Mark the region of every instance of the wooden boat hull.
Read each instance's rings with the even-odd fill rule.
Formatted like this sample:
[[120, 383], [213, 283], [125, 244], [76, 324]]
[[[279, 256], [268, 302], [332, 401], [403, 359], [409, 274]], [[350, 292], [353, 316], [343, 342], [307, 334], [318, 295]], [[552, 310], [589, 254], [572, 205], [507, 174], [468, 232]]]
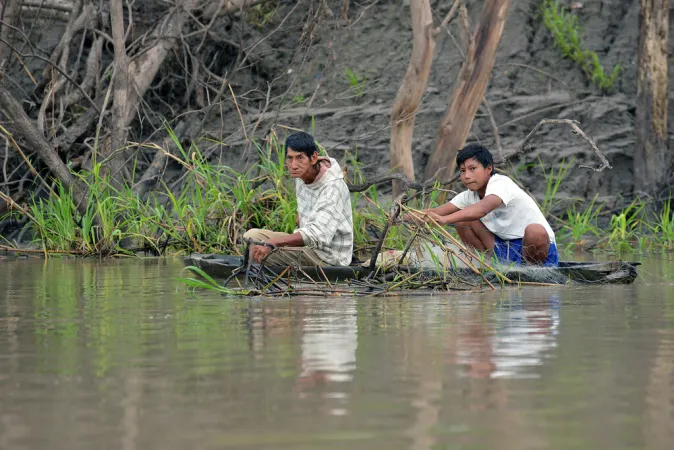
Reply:
[[[640, 263], [619, 261], [608, 262], [560, 262], [559, 267], [514, 266], [505, 270], [503, 274], [513, 281], [550, 283], [557, 284], [575, 283], [582, 284], [628, 284], [633, 282], [637, 276], [636, 266]], [[242, 265], [243, 258], [238, 256], [211, 254], [194, 254], [184, 257], [186, 266], [195, 266], [214, 278], [224, 278], [230, 276], [233, 270]], [[369, 268], [358, 265], [350, 266], [321, 266], [322, 271], [316, 267], [303, 267], [298, 271], [316, 280], [324, 279], [323, 272], [330, 281], [336, 281], [350, 279], [362, 279], [370, 274]], [[469, 269], [456, 269], [447, 274], [468, 278], [477, 277]], [[497, 276], [492, 273], [486, 273], [487, 278], [494, 282], [498, 282]], [[269, 267], [274, 273], [280, 273], [286, 267]], [[422, 275], [437, 276], [438, 272], [425, 270]]]

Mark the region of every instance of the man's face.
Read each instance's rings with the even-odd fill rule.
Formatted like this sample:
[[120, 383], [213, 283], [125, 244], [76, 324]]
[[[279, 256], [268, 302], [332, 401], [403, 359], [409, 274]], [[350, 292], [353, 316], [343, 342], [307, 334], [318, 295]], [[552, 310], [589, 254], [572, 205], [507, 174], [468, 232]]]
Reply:
[[286, 164], [292, 178], [302, 178], [311, 172], [312, 168], [316, 163], [318, 159], [318, 153], [314, 152], [310, 157], [302, 152], [298, 152], [288, 147], [286, 155]]
[[461, 164], [459, 168], [460, 172], [460, 179], [466, 188], [472, 191], [478, 191], [486, 186], [491, 176], [492, 166], [483, 167], [481, 163], [474, 158], [469, 158]]

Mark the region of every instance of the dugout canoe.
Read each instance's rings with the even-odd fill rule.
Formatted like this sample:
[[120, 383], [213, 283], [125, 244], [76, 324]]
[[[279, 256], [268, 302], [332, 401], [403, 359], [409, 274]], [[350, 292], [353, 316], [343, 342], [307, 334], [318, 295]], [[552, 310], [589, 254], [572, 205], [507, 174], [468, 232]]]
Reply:
[[[633, 282], [637, 276], [637, 266], [641, 263], [635, 262], [618, 261], [600, 262], [579, 262], [563, 261], [556, 267], [515, 266], [505, 269], [503, 274], [513, 281], [565, 284], [570, 282], [576, 284], [628, 284]], [[230, 276], [233, 270], [241, 266], [243, 262], [243, 257], [218, 254], [192, 254], [184, 258], [185, 265], [197, 267], [216, 279]], [[349, 279], [362, 279], [370, 274], [369, 268], [358, 265], [349, 266], [325, 266], [321, 268], [330, 281], [337, 281]], [[304, 273], [315, 280], [324, 279], [321, 271], [315, 267], [302, 267], [298, 274]], [[462, 268], [452, 270], [456, 276], [469, 278], [476, 276], [471, 270]], [[424, 270], [424, 274], [430, 277], [437, 276], [437, 272]], [[497, 282], [497, 275], [487, 273], [488, 280]], [[271, 271], [281, 273], [286, 267], [271, 267]]]

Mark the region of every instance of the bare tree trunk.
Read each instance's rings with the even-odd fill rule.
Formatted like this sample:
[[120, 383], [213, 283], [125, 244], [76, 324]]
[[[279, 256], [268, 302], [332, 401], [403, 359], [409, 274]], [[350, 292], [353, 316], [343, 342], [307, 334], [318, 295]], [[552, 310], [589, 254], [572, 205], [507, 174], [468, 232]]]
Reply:
[[18, 15], [21, 5], [21, 0], [0, 0], [0, 38], [3, 38], [0, 42], [0, 79], [9, 62], [12, 52], [11, 48], [2, 41], [11, 42], [12, 29], [4, 24], [13, 25]]
[[175, 46], [191, 11], [196, 7], [198, 0], [182, 0], [175, 7], [164, 19], [162, 23], [154, 30], [148, 39], [155, 39], [155, 43], [134, 60], [130, 61], [126, 53], [122, 7], [122, 0], [111, 0], [111, 19], [113, 38], [115, 45], [115, 69], [113, 90], [114, 96], [113, 117], [111, 135], [111, 139], [103, 145], [103, 155], [109, 158], [108, 166], [113, 179], [119, 179], [124, 172], [128, 157], [128, 152], [124, 150], [128, 133], [128, 127], [134, 118], [141, 100], [150, 86], [163, 62]]
[[[412, 0], [410, 4], [413, 39], [413, 47], [407, 71], [398, 92], [392, 108], [392, 126], [390, 148], [390, 162], [392, 170], [405, 174], [411, 180], [415, 180], [412, 153], [412, 141], [416, 114], [424, 92], [426, 88], [434, 54], [435, 42], [432, 32], [433, 19], [429, 0]], [[402, 186], [399, 182], [393, 181], [393, 195], [397, 196]]]
[[67, 167], [63, 162], [55, 151], [33, 124], [21, 106], [14, 98], [4, 86], [0, 82], [0, 106], [4, 112], [9, 122], [13, 131], [27, 144], [25, 145], [35, 151], [46, 164], [52, 173], [61, 181], [66, 189], [70, 189], [79, 211], [85, 215], [88, 205], [86, 192], [80, 184], [75, 180]]
[[469, 133], [476, 112], [484, 96], [493, 65], [497, 49], [511, 3], [511, 0], [485, 0], [483, 10], [458, 77], [451, 101], [441, 122], [440, 128], [437, 133], [434, 148], [425, 169], [424, 178], [428, 180], [439, 172], [441, 179], [448, 179], [455, 170], [455, 154], [462, 148]]
[[111, 131], [110, 144], [103, 146], [103, 155], [110, 158], [107, 164], [110, 171], [110, 180], [117, 180], [127, 178], [124, 169], [126, 162], [126, 151], [122, 150], [126, 146], [127, 130], [127, 120], [129, 108], [129, 89], [130, 85], [129, 60], [126, 50], [125, 28], [123, 17], [123, 0], [110, 0], [110, 15], [112, 35], [114, 46], [114, 69], [112, 85], [113, 101]]
[[634, 156], [635, 188], [639, 191], [653, 193], [663, 185], [669, 172], [668, 139], [667, 127], [668, 113], [668, 45], [669, 13], [669, 0], [640, 0], [640, 29], [638, 51], [636, 117], [636, 130], [637, 142]]

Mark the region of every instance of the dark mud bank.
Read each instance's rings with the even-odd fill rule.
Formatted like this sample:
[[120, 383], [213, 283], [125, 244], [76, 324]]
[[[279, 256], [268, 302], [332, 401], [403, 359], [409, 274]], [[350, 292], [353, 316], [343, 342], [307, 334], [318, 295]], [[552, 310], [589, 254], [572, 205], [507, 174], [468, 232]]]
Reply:
[[[560, 191], [563, 198], [592, 198], [596, 193], [603, 199], [633, 195], [633, 150], [635, 139], [636, 50], [638, 31], [639, 2], [612, 0], [586, 2], [576, 11], [587, 48], [596, 52], [607, 72], [618, 62], [624, 68], [611, 92], [603, 92], [592, 85], [577, 64], [562, 57], [539, 16], [540, 0], [513, 1], [486, 96], [496, 123], [504, 152], [515, 150], [529, 131], [543, 118], [567, 118], [579, 121], [581, 127], [597, 144], [612, 165], [613, 169], [596, 173], [578, 166], [599, 164], [586, 142], [565, 126], [548, 126], [541, 129], [527, 154], [514, 161], [510, 169], [537, 196], [544, 195], [546, 183], [540, 163], [548, 170], [573, 162]], [[266, 131], [273, 123], [313, 131], [316, 137], [338, 159], [348, 151], [357, 155], [368, 177], [384, 173], [388, 168], [391, 106], [407, 66], [411, 49], [409, 7], [402, 1], [380, 1], [364, 5], [350, 4], [348, 24], [340, 15], [339, 1], [332, 8], [332, 16], [321, 21], [309, 51], [293, 61], [282, 59], [291, 53], [279, 50], [291, 47], [302, 37], [301, 29], [291, 30], [301, 26], [301, 18], [290, 16], [285, 25], [289, 32], [273, 34], [269, 39], [269, 69], [290, 68], [277, 83], [286, 83], [282, 107], [272, 106], [258, 128], [259, 133]], [[441, 116], [450, 98], [462, 57], [452, 39], [460, 39], [457, 24], [450, 24], [449, 31], [439, 39], [428, 87], [417, 120], [414, 137], [414, 159], [417, 176], [421, 178]], [[485, 109], [481, 108], [471, 130], [469, 142], [478, 141], [494, 149], [494, 130]], [[253, 156], [241, 159], [243, 149], [235, 145], [222, 152], [223, 163], [239, 167]], [[482, 2], [466, 1], [472, 25], [476, 20]], [[433, 2], [438, 20], [445, 15], [452, 2]], [[224, 133], [219, 120], [210, 127], [213, 134]], [[231, 133], [240, 133], [235, 121], [224, 127]], [[244, 116], [252, 122], [259, 116], [252, 112]], [[670, 100], [670, 131], [672, 117]]]

